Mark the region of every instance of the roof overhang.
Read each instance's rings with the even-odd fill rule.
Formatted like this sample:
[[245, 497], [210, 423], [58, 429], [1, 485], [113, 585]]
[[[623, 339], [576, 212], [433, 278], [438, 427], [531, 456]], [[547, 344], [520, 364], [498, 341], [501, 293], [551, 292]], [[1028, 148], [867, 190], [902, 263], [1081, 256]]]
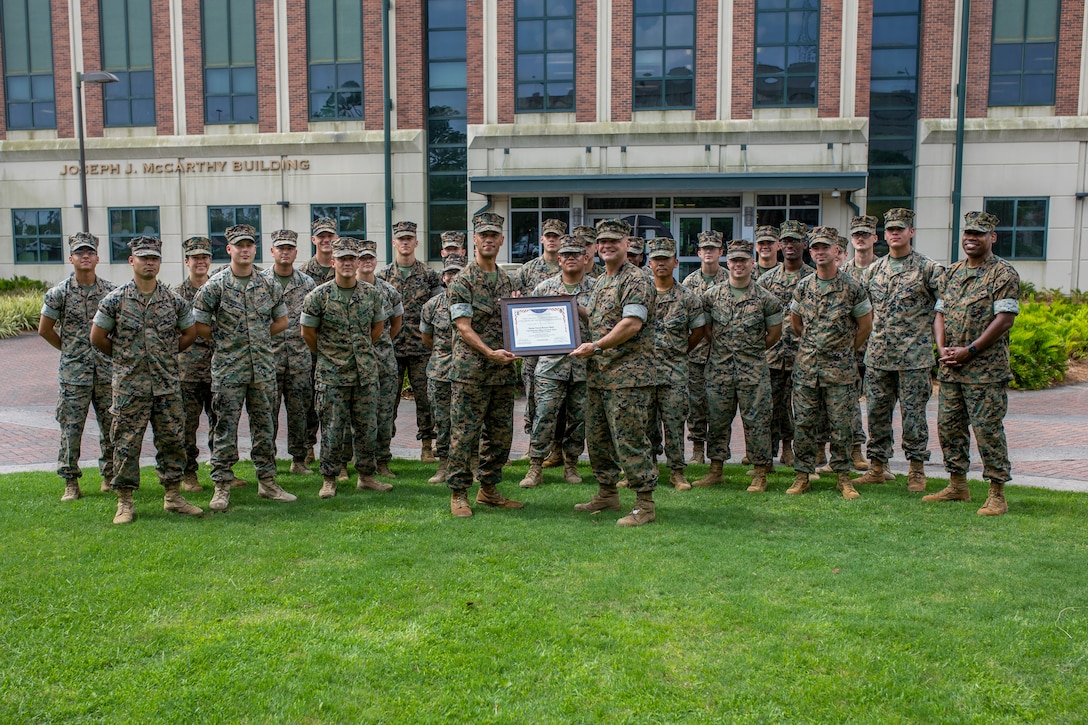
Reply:
[[816, 191], [827, 190], [854, 191], [866, 187], [867, 172], [822, 172], [800, 173], [778, 172], [749, 173], [687, 174], [629, 174], [498, 176], [469, 177], [471, 192], [486, 195], [550, 194], [690, 193], [711, 194], [725, 192], [762, 191]]

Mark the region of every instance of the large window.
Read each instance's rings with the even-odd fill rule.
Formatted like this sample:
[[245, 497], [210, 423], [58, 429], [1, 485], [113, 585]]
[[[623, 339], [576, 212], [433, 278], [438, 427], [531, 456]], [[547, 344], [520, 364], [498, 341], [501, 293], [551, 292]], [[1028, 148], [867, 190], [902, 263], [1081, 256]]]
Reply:
[[1059, 0], [994, 0], [989, 97], [989, 106], [1017, 106], [1052, 105], [1055, 101], [1055, 89]]
[[555, 111], [568, 111], [574, 109], [575, 0], [516, 0], [516, 110], [530, 112]]
[[784, 220], [791, 219], [800, 221], [811, 227], [820, 225], [820, 196], [817, 192], [807, 194], [760, 194], [756, 196], [756, 225], [780, 225]]
[[63, 241], [60, 209], [12, 209], [12, 216], [15, 262], [19, 264], [38, 263], [61, 263], [63, 259]]
[[510, 252], [510, 263], [524, 263], [540, 255], [540, 231], [543, 220], [554, 218], [562, 220], [569, 225], [570, 217], [570, 197], [512, 197], [510, 203], [511, 208], [509, 224], [510, 234], [509, 248]]
[[993, 253], [1003, 258], [1025, 260], [1046, 260], [1046, 243], [1048, 198], [1025, 198], [1021, 199], [1001, 198], [987, 198], [984, 203], [986, 211], [997, 216], [1000, 222], [996, 230], [997, 240], [993, 248]]
[[56, 128], [50, 3], [40, 0], [3, 0], [0, 4], [2, 8], [2, 22], [0, 28], [2, 36], [7, 128], [12, 129], [33, 129]]
[[109, 236], [110, 254], [110, 262], [115, 263], [122, 263], [127, 261], [132, 254], [128, 243], [133, 237], [146, 236], [160, 237], [159, 210], [156, 206], [152, 208], [109, 208], [110, 232]]
[[819, 0], [756, 0], [754, 103], [756, 107], [795, 106], [815, 106], [817, 99], [818, 48], [819, 34]]
[[634, 53], [633, 106], [634, 110], [678, 108], [694, 108], [695, 0], [635, 0], [634, 15]]
[[208, 207], [208, 222], [209, 236], [212, 241], [212, 258], [216, 261], [229, 261], [229, 255], [226, 250], [226, 243], [225, 230], [229, 227], [240, 224], [247, 224], [252, 226], [257, 230], [255, 262], [260, 262], [262, 258], [261, 229], [261, 215], [259, 206], [246, 206], [232, 207], [224, 206], [222, 207]]
[[336, 221], [338, 236], [366, 239], [365, 205], [311, 205], [311, 221], [321, 218], [330, 218]]
[[308, 33], [310, 118], [314, 120], [363, 119], [363, 84], [361, 3], [357, 0], [308, 0], [307, 5], [307, 25]]
[[256, 67], [255, 60], [255, 29], [254, 0], [203, 0], [202, 7], [204, 67], [205, 122], [209, 124], [232, 123], [256, 123], [258, 119]]
[[101, 45], [104, 70], [114, 73], [120, 80], [116, 83], [103, 84], [105, 126], [155, 126], [155, 107], [150, 0], [100, 0], [101, 16]]

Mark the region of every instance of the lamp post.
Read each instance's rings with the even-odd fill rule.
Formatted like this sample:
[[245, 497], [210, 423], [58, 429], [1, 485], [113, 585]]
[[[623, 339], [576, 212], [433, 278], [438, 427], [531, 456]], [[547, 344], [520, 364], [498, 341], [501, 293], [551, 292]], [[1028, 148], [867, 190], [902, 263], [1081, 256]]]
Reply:
[[103, 84], [116, 82], [120, 80], [115, 74], [103, 71], [81, 72], [76, 71], [76, 122], [79, 150], [79, 171], [81, 198], [82, 232], [89, 232], [86, 170], [85, 169], [85, 156], [82, 99], [82, 87], [84, 82]]

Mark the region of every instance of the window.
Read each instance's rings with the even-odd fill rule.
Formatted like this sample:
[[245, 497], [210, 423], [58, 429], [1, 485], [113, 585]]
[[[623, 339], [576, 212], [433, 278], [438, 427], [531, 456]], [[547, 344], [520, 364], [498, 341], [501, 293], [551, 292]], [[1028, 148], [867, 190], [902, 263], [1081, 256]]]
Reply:
[[110, 225], [109, 243], [110, 247], [110, 262], [115, 263], [125, 263], [132, 254], [128, 243], [132, 238], [142, 236], [160, 237], [159, 208], [153, 208], [112, 208], [108, 209]]
[[61, 209], [12, 209], [12, 224], [14, 244], [15, 263], [61, 263], [63, 259], [63, 239], [61, 227]]
[[539, 240], [542, 221], [546, 219], [557, 218], [569, 224], [570, 218], [570, 197], [513, 197], [510, 201], [509, 239], [510, 249], [510, 263], [524, 263], [538, 256], [541, 252]]
[[260, 262], [262, 258], [261, 231], [261, 215], [259, 206], [225, 207], [208, 207], [208, 222], [209, 236], [212, 241], [212, 257], [214, 261], [229, 261], [229, 255], [226, 250], [226, 242], [225, 231], [228, 227], [240, 224], [247, 224], [253, 226], [257, 231], [255, 262]]
[[993, 247], [993, 253], [1003, 258], [1025, 260], [1046, 260], [1046, 243], [1048, 198], [1038, 198], [1012, 199], [1006, 198], [987, 198], [984, 203], [985, 211], [996, 215], [1000, 221], [996, 229], [997, 239]]
[[694, 69], [695, 13], [694, 0], [636, 0], [634, 10], [633, 110], [680, 108], [694, 108]]
[[326, 217], [336, 220], [338, 236], [351, 237], [359, 239], [366, 239], [365, 205], [311, 205], [311, 220]]
[[758, 107], [793, 106], [816, 106], [819, 27], [819, 0], [756, 0], [756, 21], [754, 92], [754, 105]]
[[255, 29], [254, 0], [204, 0], [202, 6], [204, 69], [205, 122], [209, 124], [232, 123], [256, 123], [258, 119], [255, 54]]
[[788, 219], [798, 220], [811, 227], [818, 226], [820, 222], [820, 195], [816, 193], [806, 194], [760, 194], [756, 196], [756, 225], [779, 225], [784, 221]]
[[516, 110], [522, 112], [571, 111], [574, 107], [575, 0], [516, 0]]
[[100, 0], [103, 69], [115, 74], [120, 81], [103, 85], [104, 97], [104, 121], [106, 126], [155, 126], [155, 105], [150, 0]]
[[1019, 106], [1052, 105], [1055, 101], [1055, 88], [1059, 0], [995, 0], [993, 18], [993, 37], [991, 54], [989, 106]]
[[2, 9], [2, 22], [0, 26], [2, 38], [7, 128], [12, 129], [37, 129], [56, 128], [56, 115], [54, 90], [52, 33], [50, 3], [39, 0], [4, 0], [0, 5]]
[[307, 7], [310, 118], [314, 120], [363, 119], [362, 17], [360, 0], [308, 0]]

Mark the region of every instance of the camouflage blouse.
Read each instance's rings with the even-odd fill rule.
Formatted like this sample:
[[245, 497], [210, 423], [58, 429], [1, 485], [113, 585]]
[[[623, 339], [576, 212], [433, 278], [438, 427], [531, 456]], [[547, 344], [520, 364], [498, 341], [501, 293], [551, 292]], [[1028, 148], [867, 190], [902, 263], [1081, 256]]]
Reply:
[[704, 326], [706, 322], [702, 301], [696, 293], [680, 284], [675, 284], [667, 292], [656, 291], [656, 312], [654, 320], [654, 364], [658, 385], [677, 385], [686, 387], [688, 383], [688, 340], [693, 330]]
[[404, 312], [401, 332], [393, 342], [397, 357], [426, 356], [430, 354], [430, 350], [423, 344], [420, 329], [420, 321], [423, 304], [441, 290], [441, 279], [437, 272], [418, 260], [413, 263], [411, 271], [407, 277], [402, 277], [396, 264], [392, 263], [384, 267], [377, 273], [377, 277], [389, 283], [400, 293]]
[[[704, 292], [716, 284], [728, 283], [729, 275], [728, 269], [722, 264], [712, 280], [708, 282], [704, 277], [700, 269], [695, 270], [684, 279], [682, 284], [701, 298]], [[689, 353], [688, 358], [690, 362], [702, 365], [706, 365], [710, 349], [708, 340], [704, 339]]]
[[934, 305], [944, 278], [944, 267], [916, 251], [901, 258], [881, 257], [868, 268], [868, 291], [873, 307], [873, 329], [867, 343], [865, 363], [868, 367], [884, 370], [930, 369], [934, 363], [933, 344]]
[[641, 270], [626, 261], [614, 276], [606, 274], [598, 278], [589, 303], [589, 342], [601, 339], [626, 317], [636, 317], [643, 321], [642, 327], [636, 334], [619, 346], [600, 352], [587, 361], [587, 386], [603, 389], [615, 389], [655, 385], [653, 335], [656, 313], [656, 291], [652, 282]]
[[[493, 279], [474, 262], [470, 262], [450, 283], [447, 291], [451, 319], [470, 318], [472, 328], [487, 346], [494, 350], [504, 348], [500, 299], [512, 296], [514, 291], [512, 280], [503, 270], [498, 269]], [[490, 386], [501, 385], [514, 385], [518, 383], [515, 365], [492, 362], [468, 345], [460, 335], [456, 333], [453, 344], [453, 359], [450, 372], [450, 381]]]
[[782, 334], [779, 341], [764, 353], [769, 368], [779, 370], [793, 370], [799, 343], [791, 328], [788, 307], [792, 300], [795, 287], [803, 279], [815, 273], [815, 269], [809, 265], [803, 264], [798, 272], [791, 274], [786, 272], [784, 266], [780, 265], [777, 269], [760, 277], [757, 283], [776, 297], [782, 306], [784, 318]]
[[56, 321], [54, 329], [61, 338], [61, 351], [58, 378], [61, 383], [79, 385], [108, 384], [112, 374], [110, 361], [90, 343], [89, 335], [92, 322], [100, 303], [115, 287], [111, 282], [97, 276], [94, 285], [85, 290], [78, 284], [73, 273], [65, 280], [48, 290], [45, 295], [41, 315]]
[[[572, 357], [568, 355], [539, 356], [534, 376], [545, 379], [580, 382], [586, 381], [586, 363], [584, 359]], [[532, 291], [532, 296], [554, 296], [571, 294], [563, 283], [561, 275], [557, 274], [537, 285]], [[588, 306], [591, 295], [595, 285], [595, 279], [585, 275], [574, 292], [579, 305]], [[588, 340], [588, 326], [580, 319], [580, 334], [583, 342]]]
[[[303, 300], [308, 293], [316, 287], [312, 278], [300, 271], [294, 270], [289, 283], [283, 288], [283, 300], [287, 307], [288, 328], [272, 338], [272, 351], [275, 361], [277, 375], [310, 373], [312, 362], [311, 352], [301, 336], [299, 320]], [[261, 271], [260, 275], [278, 285], [273, 267]]]
[[371, 334], [372, 324], [386, 320], [381, 297], [373, 285], [359, 280], [350, 290], [339, 288], [334, 280], [316, 287], [303, 300], [300, 324], [317, 330], [317, 359], [315, 373], [315, 387], [319, 390], [334, 387], [349, 387], [376, 382], [379, 377]]
[[769, 376], [765, 343], [769, 329], [783, 323], [782, 305], [774, 295], [753, 281], [748, 286], [740, 297], [735, 296], [730, 284], [716, 285], [702, 295], [709, 325], [708, 329], [711, 351], [706, 371], [707, 381], [729, 382], [741, 387], [754, 387]]
[[[184, 382], [198, 382], [211, 383], [211, 362], [214, 350], [214, 341], [198, 336], [191, 346], [178, 354], [180, 380]], [[172, 291], [179, 295], [191, 305], [195, 298], [199, 287], [194, 286], [187, 276], [182, 282], [172, 287]]]
[[802, 279], [796, 286], [790, 312], [802, 318], [803, 332], [798, 342], [798, 351], [793, 368], [793, 382], [809, 386], [856, 384], [859, 379], [855, 341], [858, 324], [855, 319], [870, 312], [872, 307], [861, 281], [839, 270], [833, 280], [821, 280], [814, 274]]
[[426, 369], [427, 378], [448, 383], [453, 360], [453, 338], [456, 331], [450, 316], [448, 295], [444, 292], [427, 301], [422, 309], [420, 328], [422, 333], [432, 335], [433, 345]]

